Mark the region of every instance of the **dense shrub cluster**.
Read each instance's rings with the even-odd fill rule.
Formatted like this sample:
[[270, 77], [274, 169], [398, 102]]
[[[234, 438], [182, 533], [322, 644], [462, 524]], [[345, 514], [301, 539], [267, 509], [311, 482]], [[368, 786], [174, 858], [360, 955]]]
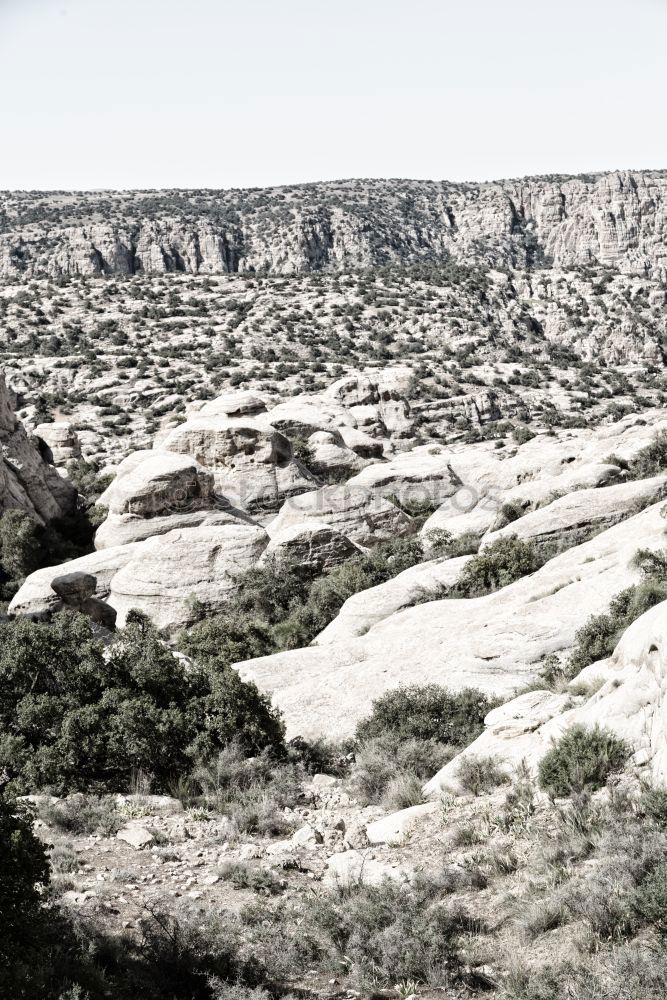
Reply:
[[569, 728], [539, 762], [539, 781], [542, 788], [554, 797], [565, 797], [585, 789], [594, 790], [604, 787], [609, 776], [622, 768], [630, 753], [628, 746], [610, 732], [597, 727], [589, 729], [578, 724]]
[[268, 701], [253, 685], [244, 684], [235, 672], [218, 665], [188, 669], [168, 650], [146, 618], [135, 613], [110, 647], [94, 638], [88, 618], [66, 611], [47, 624], [35, 624], [25, 619], [0, 625], [0, 768], [11, 780], [12, 788], [27, 792], [48, 788], [58, 793], [78, 789], [127, 787], [132, 772], [142, 770], [153, 782], [155, 789], [167, 789], [171, 780], [191, 770], [195, 762], [208, 759], [233, 740], [239, 741], [249, 753], [269, 746], [280, 750], [283, 744], [283, 727]]
[[388, 692], [374, 701], [370, 715], [358, 724], [355, 735], [358, 747], [353, 775], [354, 792], [364, 803], [383, 801], [388, 808], [402, 808], [422, 801], [421, 784], [432, 776], [460, 750], [470, 744], [482, 731], [484, 718], [495, 703], [478, 690], [468, 688], [456, 694], [437, 684], [403, 686]]

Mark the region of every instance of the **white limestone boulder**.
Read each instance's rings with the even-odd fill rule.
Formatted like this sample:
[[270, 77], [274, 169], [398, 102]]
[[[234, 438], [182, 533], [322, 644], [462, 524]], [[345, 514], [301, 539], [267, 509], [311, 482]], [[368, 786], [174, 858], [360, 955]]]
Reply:
[[172, 633], [192, 622], [195, 616], [194, 601], [204, 605], [210, 614], [223, 609], [226, 600], [239, 589], [241, 573], [257, 562], [268, 542], [267, 534], [258, 526], [238, 523], [175, 530], [137, 544], [132, 556], [111, 580], [109, 602], [117, 610], [119, 626], [123, 624], [130, 609], [136, 608], [147, 614], [157, 627]]
[[163, 449], [190, 456], [213, 473], [216, 491], [247, 511], [277, 509], [284, 499], [312, 488], [313, 480], [307, 471], [295, 460], [289, 440], [280, 432], [256, 419], [248, 418], [231, 419], [225, 416], [199, 416], [180, 425], [172, 430], [163, 443]]
[[340, 486], [329, 486], [290, 498], [282, 507], [279, 513], [267, 526], [268, 533], [273, 537], [290, 526], [311, 521], [325, 524], [341, 533], [355, 543], [362, 546], [371, 546], [414, 531], [414, 521], [392, 503], [366, 489], [352, 486], [348, 483]]
[[52, 580], [64, 574], [81, 573], [90, 574], [96, 581], [93, 596], [101, 600], [106, 600], [110, 592], [112, 579], [123, 566], [132, 559], [138, 547], [134, 545], [123, 545], [88, 554], [60, 565], [39, 569], [28, 576], [11, 602], [8, 609], [11, 614], [42, 617], [58, 610], [60, 606], [60, 599], [51, 586]]
[[301, 567], [306, 574], [317, 574], [327, 572], [352, 556], [361, 554], [363, 550], [340, 532], [326, 524], [313, 521], [293, 524], [273, 533], [260, 560], [261, 564], [274, 559], [287, 559]]

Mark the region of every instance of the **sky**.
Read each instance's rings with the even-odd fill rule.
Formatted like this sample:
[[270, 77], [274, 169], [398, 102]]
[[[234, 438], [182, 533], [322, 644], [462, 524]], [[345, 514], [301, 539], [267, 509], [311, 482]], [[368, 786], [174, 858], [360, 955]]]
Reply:
[[667, 131], [665, 127], [667, 0], [334, 0], [0, 0], [0, 189], [47, 189], [250, 187], [354, 177], [400, 177], [474, 181], [552, 173], [576, 173], [618, 169], [667, 168]]

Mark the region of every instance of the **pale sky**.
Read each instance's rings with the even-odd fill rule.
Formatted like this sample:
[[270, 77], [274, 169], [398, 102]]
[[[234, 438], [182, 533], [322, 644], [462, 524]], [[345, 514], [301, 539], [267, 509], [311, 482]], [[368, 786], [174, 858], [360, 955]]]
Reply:
[[468, 180], [632, 168], [667, 168], [667, 129], [665, 125], [667, 0], [328, 0], [26, 0], [0, 0], [0, 189], [59, 189], [259, 186], [352, 177], [399, 177]]

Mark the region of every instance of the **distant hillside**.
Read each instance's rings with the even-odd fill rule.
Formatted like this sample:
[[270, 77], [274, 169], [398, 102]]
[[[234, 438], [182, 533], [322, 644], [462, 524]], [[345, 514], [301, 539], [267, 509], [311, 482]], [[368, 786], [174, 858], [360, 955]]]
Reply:
[[568, 177], [551, 176], [478, 184], [401, 180], [350, 180], [264, 189], [120, 192], [0, 192], [0, 275], [8, 277], [182, 272], [195, 274], [242, 273], [300, 274], [315, 271], [341, 271], [425, 262], [440, 264], [450, 256], [470, 263], [529, 271], [554, 265], [562, 268], [600, 264], [663, 282], [667, 275], [667, 171], [642, 171]]

